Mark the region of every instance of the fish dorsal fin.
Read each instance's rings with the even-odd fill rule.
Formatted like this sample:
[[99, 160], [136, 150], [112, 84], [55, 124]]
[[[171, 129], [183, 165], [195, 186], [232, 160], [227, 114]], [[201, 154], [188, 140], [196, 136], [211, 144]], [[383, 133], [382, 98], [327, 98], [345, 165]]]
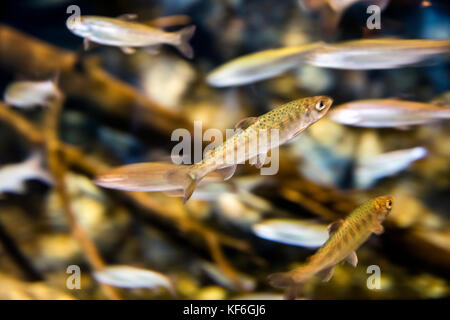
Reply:
[[240, 129], [244, 130], [257, 121], [258, 118], [256, 117], [248, 117], [241, 120], [235, 125], [235, 129]]
[[344, 222], [343, 218], [338, 220], [332, 223], [328, 226], [328, 231], [330, 236], [339, 229]]
[[125, 13], [127, 14], [122, 14], [118, 16], [117, 15], [117, 19], [123, 20], [124, 21], [133, 22], [137, 20], [138, 16], [137, 14], [131, 13]]
[[215, 172], [221, 175], [223, 179], [223, 180], [227, 180], [231, 178], [234, 174], [236, 170], [237, 165], [233, 165], [231, 166], [219, 169], [218, 168]]
[[352, 251], [345, 259], [345, 261], [352, 265], [354, 267], [356, 267], [358, 262], [358, 259], [355, 251]]
[[319, 276], [322, 277], [322, 281], [324, 282], [328, 282], [332, 277], [334, 272], [334, 266], [327, 268], [319, 272]]

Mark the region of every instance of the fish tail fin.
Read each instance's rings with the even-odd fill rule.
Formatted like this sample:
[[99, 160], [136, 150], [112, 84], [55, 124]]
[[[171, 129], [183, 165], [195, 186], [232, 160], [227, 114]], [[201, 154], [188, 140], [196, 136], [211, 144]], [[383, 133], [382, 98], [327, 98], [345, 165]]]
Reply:
[[203, 174], [198, 175], [194, 173], [195, 165], [191, 166], [180, 166], [173, 169], [167, 175], [170, 182], [183, 188], [184, 196], [183, 203], [185, 203], [189, 200], [193, 193], [198, 183], [204, 176]]
[[302, 266], [298, 268], [288, 272], [276, 273], [269, 275], [268, 280], [270, 285], [277, 288], [281, 288], [285, 289], [285, 299], [292, 300], [302, 295], [302, 291], [303, 285], [306, 280], [310, 278], [310, 274], [308, 271], [309, 269]]
[[176, 48], [186, 57], [190, 59], [192, 59], [194, 54], [193, 50], [190, 44], [189, 45], [189, 40], [191, 39], [194, 34], [196, 27], [194, 26], [189, 26], [184, 28], [177, 32], [177, 34], [179, 38], [179, 44], [176, 45]]

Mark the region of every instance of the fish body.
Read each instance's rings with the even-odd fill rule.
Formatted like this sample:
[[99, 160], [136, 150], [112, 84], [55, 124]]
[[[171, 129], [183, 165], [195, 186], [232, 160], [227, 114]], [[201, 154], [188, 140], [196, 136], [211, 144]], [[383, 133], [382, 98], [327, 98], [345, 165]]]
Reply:
[[355, 173], [355, 183], [358, 188], [368, 188], [374, 184], [379, 179], [393, 175], [406, 168], [413, 162], [426, 156], [428, 151], [422, 147], [414, 147], [416, 148], [405, 149], [384, 153], [365, 159], [358, 161], [357, 167]]
[[444, 119], [450, 119], [450, 109], [431, 104], [425, 103], [406, 101], [391, 99], [375, 99], [371, 100], [362, 100], [346, 103], [338, 106], [329, 112], [329, 116], [332, 120], [342, 124], [361, 127], [375, 128], [396, 127], [400, 128], [415, 125], [420, 125], [432, 123]]
[[318, 42], [309, 44], [262, 51], [237, 58], [220, 66], [207, 75], [207, 82], [211, 85], [217, 87], [221, 87], [243, 85], [255, 82], [276, 76], [290, 69], [300, 66], [302, 63], [302, 58], [309, 52], [321, 46], [323, 42]]
[[[323, 117], [331, 106], [333, 100], [325, 96], [317, 96], [293, 101], [283, 105], [259, 117], [254, 117], [243, 119], [236, 125], [237, 133], [215, 148], [208, 151], [202, 161], [190, 166], [184, 165], [179, 165], [164, 171], [157, 169], [155, 173], [158, 179], [153, 179], [153, 175], [145, 172], [145, 166], [141, 166], [134, 174], [117, 175], [117, 171], [112, 174], [107, 172], [97, 178], [97, 182], [106, 187], [117, 188], [120, 184], [143, 191], [140, 187], [148, 189], [142, 184], [155, 182], [164, 185], [177, 186], [183, 190], [185, 202], [190, 198], [198, 183], [207, 175], [215, 171], [221, 175], [223, 180], [227, 180], [234, 174], [237, 164], [243, 163], [247, 160], [256, 161], [257, 166], [263, 166], [268, 151], [295, 137], [308, 127]], [[139, 176], [140, 172], [147, 177]]]
[[171, 280], [163, 274], [152, 270], [123, 265], [115, 265], [113, 266], [108, 266], [99, 271], [95, 271], [93, 275], [96, 280], [102, 283], [123, 288], [142, 288], [155, 289], [159, 287], [164, 287], [173, 295], [175, 295], [175, 291]]
[[295, 219], [288, 219], [279, 218], [275, 219], [269, 219], [251, 226], [253, 231], [258, 237], [268, 240], [291, 245], [310, 248], [317, 248], [323, 245], [328, 240], [328, 234], [326, 225], [322, 225], [317, 223]]
[[45, 81], [17, 81], [8, 85], [4, 93], [4, 99], [6, 103], [13, 106], [27, 109], [38, 106], [48, 106], [51, 101], [59, 96], [59, 91], [54, 81], [52, 80], [47, 80]]
[[116, 46], [122, 48], [125, 53], [134, 53], [133, 48], [140, 47], [145, 48], [150, 51], [155, 50], [158, 45], [165, 44], [171, 45], [175, 47], [188, 58], [193, 58], [193, 51], [188, 42], [193, 35], [196, 26], [189, 26], [177, 32], [166, 32], [148, 25], [122, 19], [97, 16], [83, 16], [68, 20], [67, 27], [75, 34], [82, 37], [88, 41], [111, 46]]
[[269, 282], [276, 287], [286, 288], [286, 297], [291, 299], [295, 298], [303, 283], [318, 273], [324, 274], [324, 281], [328, 281], [332, 277], [334, 266], [344, 260], [355, 266], [357, 265], [357, 257], [355, 252], [369, 237], [373, 233], [380, 234], [384, 231], [381, 224], [387, 216], [392, 208], [393, 200], [391, 196], [381, 196], [366, 202], [355, 210], [344, 220], [339, 220], [329, 226], [330, 236], [324, 245], [312, 256], [308, 260], [305, 264], [289, 272], [272, 274], [269, 278]]
[[28, 180], [38, 180], [49, 184], [52, 180], [49, 174], [41, 168], [41, 156], [39, 153], [35, 153], [22, 163], [6, 165], [0, 168], [0, 193], [7, 192], [21, 194], [25, 192], [24, 182]]
[[417, 64], [427, 59], [435, 56], [444, 54], [448, 56], [450, 52], [450, 40], [429, 40], [419, 39], [415, 40], [388, 38], [382, 38], [380, 39], [367, 39], [350, 41], [334, 44], [327, 44], [309, 53], [305, 59], [308, 63], [318, 67], [332, 68], [337, 69], [370, 70], [375, 69], [388, 69], [404, 67], [404, 66]]

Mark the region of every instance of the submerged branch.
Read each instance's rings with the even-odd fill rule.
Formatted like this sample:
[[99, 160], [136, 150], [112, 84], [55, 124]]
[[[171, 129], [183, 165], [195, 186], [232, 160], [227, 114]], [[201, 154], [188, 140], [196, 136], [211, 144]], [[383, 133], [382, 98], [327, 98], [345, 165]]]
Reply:
[[[103, 269], [105, 265], [95, 245], [83, 229], [79, 223], [71, 205], [71, 201], [65, 181], [65, 164], [62, 160], [59, 153], [60, 149], [60, 143], [58, 137], [58, 127], [59, 119], [63, 102], [63, 98], [60, 96], [53, 102], [47, 111], [45, 121], [45, 131], [48, 165], [53, 177], [56, 191], [59, 197], [73, 234], [79, 242], [88, 261], [92, 268], [96, 271]], [[101, 288], [106, 296], [111, 299], [120, 299], [120, 295], [114, 287], [100, 283]]]

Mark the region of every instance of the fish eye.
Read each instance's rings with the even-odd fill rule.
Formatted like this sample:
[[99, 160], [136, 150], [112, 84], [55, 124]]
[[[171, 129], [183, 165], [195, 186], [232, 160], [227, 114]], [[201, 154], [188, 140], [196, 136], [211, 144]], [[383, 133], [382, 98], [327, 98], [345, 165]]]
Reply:
[[316, 105], [315, 107], [317, 111], [322, 111], [326, 106], [325, 104], [321, 99]]
[[386, 204], [386, 208], [390, 210], [392, 207], [392, 200], [387, 200]]

